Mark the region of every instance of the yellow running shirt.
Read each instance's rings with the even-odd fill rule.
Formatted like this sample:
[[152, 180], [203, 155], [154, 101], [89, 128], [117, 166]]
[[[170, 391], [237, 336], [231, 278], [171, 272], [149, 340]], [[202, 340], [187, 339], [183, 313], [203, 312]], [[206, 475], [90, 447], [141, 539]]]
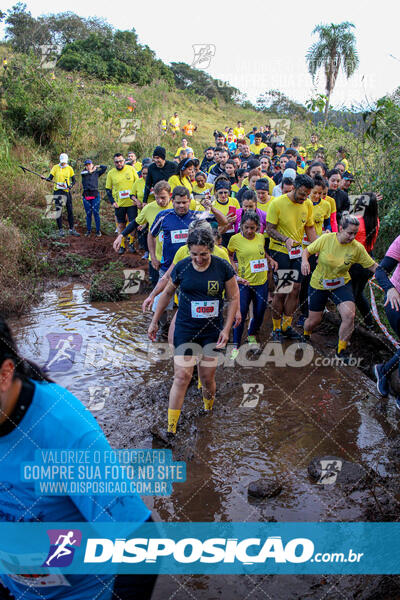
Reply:
[[243, 137], [245, 137], [245, 131], [243, 127], [235, 127], [233, 131], [234, 135], [238, 138]]
[[133, 185], [138, 178], [138, 175], [135, 169], [130, 165], [125, 165], [121, 171], [113, 168], [108, 172], [106, 182], [106, 188], [111, 189], [114, 200], [118, 205], [120, 207], [125, 207], [132, 206], [133, 202], [130, 196], [133, 192]]
[[331, 213], [329, 202], [326, 200], [321, 199], [318, 204], [313, 204], [313, 213], [314, 225], [316, 233], [318, 237], [322, 234], [324, 220], [329, 218]]
[[[287, 194], [285, 194], [270, 201], [267, 217], [267, 222], [277, 225], [277, 231], [283, 235], [288, 237], [300, 243], [302, 243], [306, 226], [314, 226], [313, 213], [311, 200], [308, 198], [301, 204], [291, 201]], [[288, 255], [288, 251], [284, 242], [279, 242], [271, 237], [270, 242], [270, 250], [275, 250]]]
[[327, 289], [327, 282], [340, 278], [344, 278], [343, 285], [349, 282], [351, 279], [349, 272], [350, 267], [355, 263], [359, 263], [365, 268], [371, 267], [374, 263], [374, 261], [367, 252], [362, 244], [355, 240], [348, 244], [342, 244], [338, 242], [336, 233], [329, 233], [323, 235], [310, 244], [307, 249], [310, 254], [319, 253], [317, 266], [311, 278], [311, 286], [315, 289], [323, 290]]
[[171, 194], [175, 187], [180, 186], [184, 186], [188, 189], [191, 194], [192, 192], [192, 185], [190, 181], [187, 177], [183, 177], [181, 181], [178, 175], [174, 175], [169, 178], [168, 182], [171, 187]]
[[331, 214], [336, 213], [336, 204], [335, 199], [327, 195], [323, 200], [328, 201], [329, 205], [330, 203]]
[[[175, 255], [173, 260], [173, 264], [177, 264], [180, 261], [190, 256], [189, 248], [186, 244], [180, 248], [179, 248]], [[228, 254], [226, 249], [222, 247], [215, 245], [212, 254], [220, 258], [225, 260], [230, 263]]]
[[238, 276], [245, 279], [252, 285], [263, 285], [267, 280], [268, 275], [267, 272], [268, 268], [265, 256], [264, 241], [264, 237], [261, 233], [256, 233], [254, 239], [250, 240], [244, 237], [241, 232], [232, 236], [227, 247], [229, 252], [236, 252], [236, 256], [238, 260]]
[[63, 168], [58, 164], [53, 166], [50, 172], [53, 177], [54, 185], [54, 191], [65, 190], [71, 183], [71, 179], [74, 175], [74, 172], [71, 166], [67, 165], [67, 166]]
[[180, 125], [180, 121], [179, 117], [171, 117], [169, 121], [170, 126], [173, 131], [177, 131], [179, 129]]
[[262, 142], [257, 146], [255, 143], [250, 145], [250, 149], [253, 154], [258, 155], [259, 155], [262, 149], [268, 146], [266, 144]]
[[[166, 208], [158, 206], [157, 202], [153, 201], [152, 203], [146, 204], [139, 214], [136, 218], [136, 222], [140, 225], [148, 224], [149, 228], [150, 229], [158, 213], [162, 211], [173, 207], [171, 201]], [[161, 261], [162, 255], [162, 231], [156, 238], [156, 256], [157, 260]], [[149, 260], [151, 263], [151, 258], [149, 255]]]
[[132, 190], [132, 194], [142, 203], [143, 203], [144, 194], [145, 182], [145, 177], [144, 179], [143, 177], [138, 179], [134, 182]]

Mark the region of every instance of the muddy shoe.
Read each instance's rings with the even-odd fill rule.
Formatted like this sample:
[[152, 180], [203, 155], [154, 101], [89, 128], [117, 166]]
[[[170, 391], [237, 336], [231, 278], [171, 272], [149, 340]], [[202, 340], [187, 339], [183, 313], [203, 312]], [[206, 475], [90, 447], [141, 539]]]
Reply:
[[341, 362], [342, 365], [348, 365], [349, 363], [350, 358], [350, 354], [348, 351], [344, 350], [343, 349], [340, 353], [336, 352], [335, 355]]
[[99, 231], [97, 232], [96, 233], [96, 237], [101, 237], [102, 235], [103, 234]]
[[118, 253], [119, 255], [123, 255], [125, 252], [125, 248], [121, 246], [118, 251]]
[[85, 233], [85, 237], [90, 237], [91, 235], [91, 231], [88, 231]]
[[134, 245], [133, 244], [129, 244], [128, 252], [129, 251], [131, 253], [136, 253], [136, 250]]
[[75, 228], [73, 228], [69, 230], [69, 234], [73, 236], [80, 237], [80, 233], [77, 232]]
[[295, 331], [292, 327], [288, 327], [284, 332], [282, 329], [282, 335], [283, 339], [298, 340], [302, 339], [301, 338], [301, 335]]
[[387, 397], [389, 393], [389, 387], [386, 376], [382, 373], [382, 369], [383, 365], [381, 364], [375, 364], [373, 368], [373, 370], [376, 380], [377, 389], [380, 395], [384, 396], [382, 397]]
[[272, 332], [272, 341], [281, 343], [283, 340], [283, 338], [281, 329], [277, 329]]
[[153, 425], [150, 430], [152, 436], [165, 444], [165, 445], [169, 446], [173, 446], [176, 439], [176, 434], [169, 432], [164, 428], [159, 425]]
[[59, 232], [58, 230], [57, 234], [59, 237], [64, 237], [65, 235], [65, 233], [63, 229], [59, 229]]

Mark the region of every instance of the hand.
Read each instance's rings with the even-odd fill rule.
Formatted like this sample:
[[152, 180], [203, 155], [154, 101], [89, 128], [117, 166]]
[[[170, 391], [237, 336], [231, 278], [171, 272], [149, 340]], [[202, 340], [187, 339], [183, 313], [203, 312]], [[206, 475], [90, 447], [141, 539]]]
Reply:
[[391, 307], [391, 308], [399, 312], [400, 308], [400, 295], [398, 291], [394, 287], [389, 289], [387, 293], [387, 297], [386, 301], [384, 305], [385, 307], [389, 302]]
[[144, 314], [146, 311], [150, 311], [154, 300], [153, 296], [151, 294], [143, 301], [142, 306], [142, 310]]
[[210, 198], [204, 197], [201, 201], [200, 199], [200, 203], [206, 210], [210, 209], [211, 205], [211, 200]]
[[220, 333], [216, 346], [217, 349], [221, 349], [225, 347], [229, 339], [229, 331], [226, 331], [225, 327]]
[[118, 204], [119, 203], [115, 202], [111, 205], [115, 208], [118, 208]]
[[277, 271], [279, 267], [278, 262], [271, 258], [272, 257], [267, 257], [269, 265], [269, 268], [273, 270], [273, 271]]
[[236, 213], [235, 215], [231, 214], [230, 215], [226, 217], [228, 218], [227, 219], [229, 224], [236, 222], [237, 216], [236, 218]]
[[290, 238], [287, 238], [286, 242], [285, 240], [285, 245], [288, 251], [290, 252], [294, 244], [294, 240]]
[[146, 225], [140, 225], [137, 227], [138, 231], [143, 231], [141, 230], [145, 229]]
[[156, 339], [156, 337], [158, 329], [158, 323], [153, 320], [152, 320], [148, 329], [148, 336], [150, 340], [154, 342]]
[[237, 277], [237, 283], [239, 284], [248, 285], [246, 286], [250, 285], [248, 281], [246, 279], [239, 277]]
[[382, 194], [378, 192], [376, 192], [376, 199], [378, 202], [382, 200], [383, 198]]
[[41, 179], [47, 181], [48, 181], [46, 177], [42, 176], [41, 175]]
[[120, 248], [123, 238], [122, 234], [119, 234], [113, 243], [113, 248], [117, 253]]
[[154, 269], [158, 271], [160, 267], [160, 261], [156, 260], [158, 259], [153, 260], [153, 258], [152, 258], [151, 262]]
[[309, 262], [303, 259], [302, 261], [301, 268], [302, 275], [306, 276], [310, 274], [310, 266]]
[[242, 318], [240, 310], [238, 310], [235, 315], [235, 319], [233, 324], [233, 328], [235, 328], [239, 326], [242, 320]]
[[100, 168], [100, 165], [95, 165], [94, 167], [94, 171], [95, 170]]

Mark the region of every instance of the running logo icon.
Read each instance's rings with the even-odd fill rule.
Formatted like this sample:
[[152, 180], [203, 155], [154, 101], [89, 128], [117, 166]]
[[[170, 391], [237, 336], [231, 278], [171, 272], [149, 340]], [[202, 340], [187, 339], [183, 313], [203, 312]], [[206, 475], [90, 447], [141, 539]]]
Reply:
[[75, 359], [75, 354], [80, 351], [82, 344], [82, 337], [80, 334], [66, 333], [51, 333], [46, 336], [49, 343], [49, 355], [45, 365], [46, 369], [54, 371], [65, 372], [71, 369]]
[[243, 399], [239, 407], [252, 408], [257, 407], [259, 400], [261, 394], [262, 396], [264, 389], [264, 385], [256, 383], [255, 384], [251, 383], [252, 384], [242, 384], [244, 394]]
[[75, 551], [75, 547], [81, 546], [82, 534], [80, 530], [74, 530], [52, 529], [47, 531], [50, 542], [50, 546], [47, 558], [41, 566], [44, 567], [67, 567], [71, 565]]
[[338, 474], [341, 472], [342, 466], [342, 461], [338, 460], [320, 460], [321, 468], [321, 474], [319, 480], [315, 483], [322, 485], [332, 485], [336, 482]]
[[213, 44], [193, 44], [194, 57], [192, 62], [191, 67], [195, 67], [199, 69], [206, 69], [210, 66], [211, 60], [215, 55], [216, 50], [216, 46]]

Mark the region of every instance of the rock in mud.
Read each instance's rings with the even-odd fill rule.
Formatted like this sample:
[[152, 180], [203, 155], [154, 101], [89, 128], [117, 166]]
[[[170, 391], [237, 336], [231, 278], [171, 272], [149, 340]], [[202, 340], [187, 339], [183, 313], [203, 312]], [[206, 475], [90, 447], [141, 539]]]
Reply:
[[352, 485], [360, 488], [373, 478], [375, 474], [361, 465], [344, 460], [336, 456], [321, 456], [313, 459], [308, 466], [308, 473], [311, 479], [316, 483], [323, 485], [331, 485], [335, 484]]
[[282, 486], [277, 480], [271, 479], [260, 479], [249, 484], [248, 489], [248, 495], [254, 498], [271, 498], [277, 496], [282, 490]]

